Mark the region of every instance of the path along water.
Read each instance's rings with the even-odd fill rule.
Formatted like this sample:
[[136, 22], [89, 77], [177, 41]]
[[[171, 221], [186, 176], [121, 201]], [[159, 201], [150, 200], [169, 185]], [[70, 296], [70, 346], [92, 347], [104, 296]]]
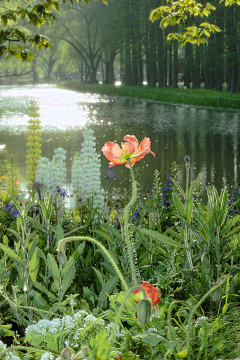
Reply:
[[[67, 150], [67, 188], [70, 189], [71, 179], [71, 164], [74, 154], [80, 150], [83, 139], [82, 131], [86, 126], [93, 129], [97, 138], [97, 149], [99, 153], [105, 141], [115, 141], [120, 144], [126, 134], [135, 134], [140, 142], [145, 136], [150, 138], [152, 142], [152, 151], [156, 152], [156, 157], [148, 155], [138, 163], [140, 170], [140, 182], [144, 193], [152, 184], [154, 169], [159, 169], [162, 183], [166, 182], [173, 161], [177, 162], [179, 182], [185, 187], [185, 171], [183, 158], [187, 154], [191, 157], [190, 179], [195, 179], [199, 172], [203, 172], [202, 190], [209, 184], [215, 184], [219, 190], [222, 186], [222, 178], [226, 177], [228, 183], [232, 188], [237, 185], [240, 180], [240, 118], [239, 113], [224, 111], [160, 104], [132, 99], [117, 98], [93, 94], [84, 94], [66, 90], [58, 89], [54, 86], [44, 85], [30, 86], [0, 86], [0, 145], [4, 145], [7, 152], [14, 155], [22, 177], [26, 176], [26, 131], [30, 101], [34, 99], [40, 108], [42, 132], [42, 155], [51, 159], [55, 148], [62, 147]], [[113, 180], [113, 186], [128, 187], [129, 181], [129, 171], [123, 166], [117, 166], [108, 171], [108, 161], [102, 155], [102, 186], [105, 186], [106, 174]]]

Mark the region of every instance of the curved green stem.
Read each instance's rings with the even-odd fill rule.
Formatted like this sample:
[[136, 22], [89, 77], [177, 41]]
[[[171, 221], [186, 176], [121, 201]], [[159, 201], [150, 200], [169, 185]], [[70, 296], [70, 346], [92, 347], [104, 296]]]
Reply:
[[100, 242], [93, 238], [82, 236], [78, 236], [76, 237], [68, 237], [63, 239], [59, 241], [58, 246], [58, 251], [64, 253], [63, 245], [67, 242], [73, 241], [77, 241], [81, 240], [84, 241], [88, 241], [95, 244], [101, 248], [101, 249], [108, 258], [111, 263], [112, 264], [124, 287], [127, 292], [128, 290], [128, 286], [122, 274], [115, 261], [112, 257], [108, 251]]
[[194, 307], [191, 312], [189, 317], [187, 329], [187, 340], [188, 356], [189, 360], [190, 360], [190, 328], [192, 319], [197, 309], [207, 297], [221, 286], [225, 283], [224, 282], [228, 279], [228, 275], [224, 275], [218, 279], [218, 280], [217, 284], [212, 287], [203, 297]]
[[0, 353], [0, 359], [2, 359], [5, 354], [9, 351], [20, 350], [26, 350], [38, 352], [42, 353], [46, 353], [47, 352], [55, 356], [59, 356], [60, 355], [51, 351], [35, 348], [22, 346], [13, 346], [11, 347], [10, 347], [6, 349], [1, 352]]
[[144, 298], [146, 301], [147, 299], [147, 294], [145, 290], [142, 286], [138, 285], [131, 287], [127, 292], [122, 302], [116, 317], [114, 328], [113, 327], [112, 334], [110, 340], [111, 344], [112, 344], [114, 337], [115, 332], [119, 321], [123, 310], [126, 302], [130, 294], [136, 289], [138, 289], [143, 292]]
[[129, 164], [132, 178], [132, 197], [130, 201], [126, 206], [125, 211], [125, 222], [124, 226], [125, 232], [125, 238], [127, 245], [131, 271], [132, 275], [132, 278], [134, 285], [137, 285], [136, 273], [135, 268], [133, 257], [132, 246], [129, 238], [128, 229], [128, 216], [130, 207], [133, 205], [136, 200], [136, 184], [133, 169], [129, 158], [127, 158], [128, 164]]

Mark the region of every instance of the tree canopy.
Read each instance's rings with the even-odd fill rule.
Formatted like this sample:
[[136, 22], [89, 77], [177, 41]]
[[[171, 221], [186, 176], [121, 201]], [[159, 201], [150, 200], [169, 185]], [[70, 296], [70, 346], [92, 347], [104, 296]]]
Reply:
[[[12, 57], [25, 61], [30, 61], [31, 57], [34, 58], [34, 54], [24, 45], [36, 46], [37, 50], [39, 50], [43, 47], [47, 49], [52, 48], [51, 43], [47, 37], [39, 34], [30, 34], [23, 26], [27, 24], [39, 28], [44, 24], [50, 25], [57, 20], [56, 12], [60, 12], [60, 4], [66, 2], [66, 0], [42, 0], [39, 4], [34, 0], [10, 0], [0, 0], [0, 15], [1, 19], [0, 32], [0, 58], [5, 52], [7, 55], [6, 60]], [[82, 0], [86, 3], [90, 3], [90, 0]], [[67, 0], [73, 5], [74, 0]], [[107, 4], [107, 0], [101, 0], [106, 4]], [[76, 2], [81, 2], [81, 0], [76, 0]]]
[[[194, 0], [167, 0], [168, 6], [161, 6], [153, 10], [150, 15], [150, 20], [153, 22], [161, 19], [160, 23], [160, 27], [164, 27], [173, 26], [179, 24], [185, 24], [185, 30], [179, 33], [177, 32], [170, 32], [168, 35], [167, 40], [175, 39], [181, 42], [181, 46], [183, 46], [188, 42], [199, 45], [201, 44], [208, 43], [207, 38], [210, 37], [210, 33], [219, 32], [222, 30], [214, 24], [209, 24], [208, 22], [202, 21], [202, 17], [207, 17], [217, 8], [210, 3], [202, 4]], [[230, 5], [230, 6], [235, 4], [240, 5], [240, 0], [225, 0], [225, 7]], [[188, 27], [189, 22], [195, 23]], [[224, 0], [220, 0], [220, 5]]]

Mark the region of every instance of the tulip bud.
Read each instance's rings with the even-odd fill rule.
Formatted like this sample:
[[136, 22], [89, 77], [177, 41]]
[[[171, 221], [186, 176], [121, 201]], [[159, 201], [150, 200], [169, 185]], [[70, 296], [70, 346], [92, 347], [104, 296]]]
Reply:
[[150, 320], [152, 308], [151, 304], [152, 303], [148, 300], [143, 299], [139, 301], [138, 306], [138, 313], [137, 311], [138, 320], [141, 325], [145, 325]]
[[61, 357], [64, 359], [69, 360], [71, 360], [72, 353], [71, 349], [67, 348], [64, 348], [61, 353]]
[[67, 263], [67, 259], [66, 254], [61, 251], [60, 251], [57, 256], [57, 258], [59, 262], [62, 266], [65, 266]]

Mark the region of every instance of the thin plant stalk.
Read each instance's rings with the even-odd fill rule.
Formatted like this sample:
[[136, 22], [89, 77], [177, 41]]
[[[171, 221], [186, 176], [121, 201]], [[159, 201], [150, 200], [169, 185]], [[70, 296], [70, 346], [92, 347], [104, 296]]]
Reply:
[[127, 158], [128, 164], [129, 164], [132, 178], [132, 197], [130, 201], [126, 206], [125, 211], [125, 222], [124, 226], [125, 234], [125, 240], [127, 244], [128, 252], [129, 259], [132, 277], [132, 278], [134, 285], [138, 285], [137, 284], [136, 272], [133, 258], [133, 254], [131, 242], [129, 237], [128, 228], [128, 222], [129, 210], [130, 208], [134, 203], [136, 201], [137, 195], [136, 183], [132, 166], [129, 158]]

